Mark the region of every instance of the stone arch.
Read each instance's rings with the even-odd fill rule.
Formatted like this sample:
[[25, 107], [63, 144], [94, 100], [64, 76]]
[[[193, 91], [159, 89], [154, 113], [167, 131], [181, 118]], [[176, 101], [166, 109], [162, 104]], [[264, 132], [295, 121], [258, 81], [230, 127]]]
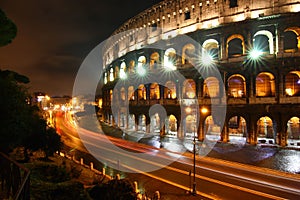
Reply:
[[175, 115], [171, 114], [172, 115], [169, 115], [166, 121], [166, 126], [165, 124], [166, 132], [167, 135], [177, 137], [177, 133], [178, 129], [177, 124], [177, 119]]
[[192, 64], [196, 62], [194, 62], [195, 54], [195, 46], [193, 44], [189, 43], [185, 45], [184, 45], [182, 49], [182, 64], [187, 64], [191, 63]]
[[219, 42], [217, 40], [213, 39], [208, 39], [204, 41], [202, 45], [202, 54], [203, 56], [205, 52], [214, 59], [214, 58], [218, 58], [219, 56]]
[[227, 56], [230, 57], [235, 57], [243, 55], [245, 52], [245, 44], [244, 37], [242, 35], [238, 34], [233, 34], [227, 38], [226, 46]]
[[146, 100], [147, 99], [146, 94], [146, 88], [144, 84], [140, 84], [138, 87], [138, 100]]
[[160, 88], [158, 83], [155, 82], [151, 84], [150, 87], [150, 99], [160, 99]]
[[219, 97], [220, 95], [219, 80], [215, 77], [209, 77], [204, 80], [203, 89], [204, 98], [205, 97]]
[[228, 121], [228, 127], [229, 141], [232, 143], [245, 143], [247, 138], [247, 123], [244, 117], [243, 117], [239, 115], [234, 115], [236, 116], [232, 116]]
[[246, 83], [245, 79], [242, 75], [238, 74], [235, 74], [229, 77], [227, 82], [228, 84], [228, 96], [231, 97], [237, 98], [238, 97], [245, 97], [246, 95]]
[[186, 98], [191, 99], [196, 97], [196, 85], [194, 80], [192, 79], [186, 79], [183, 83], [182, 92], [183, 98]]
[[123, 79], [127, 77], [126, 72], [126, 64], [123, 60], [120, 65], [120, 69], [119, 76], [122, 80]]
[[300, 146], [300, 118], [295, 116], [289, 119], [287, 123], [287, 142], [289, 146], [296, 146], [294, 145]]
[[257, 122], [257, 137], [258, 143], [267, 143], [274, 144], [275, 142], [275, 138], [276, 138], [275, 134], [274, 125], [275, 124], [272, 119], [268, 116], [262, 116], [264, 117], [260, 117]]
[[271, 97], [275, 96], [275, 84], [274, 75], [268, 72], [262, 72], [258, 74], [256, 78], [256, 96], [259, 97]]
[[220, 126], [219, 126], [215, 123], [212, 115], [210, 115], [206, 117], [204, 123], [204, 130], [205, 138], [211, 141], [217, 141], [221, 140], [221, 130]]
[[128, 100], [135, 100], [135, 91], [134, 86], [129, 86], [128, 89], [128, 94], [127, 92], [128, 98]]
[[158, 65], [160, 62], [160, 56], [158, 52], [153, 52], [150, 56], [150, 62], [149, 64], [150, 70], [154, 70], [157, 69]]
[[273, 34], [269, 31], [265, 30], [261, 30], [257, 32], [256, 32], [253, 37], [253, 43], [254, 49], [255, 49], [261, 52], [265, 53], [274, 54], [274, 47]]
[[287, 52], [294, 52], [299, 50], [300, 48], [300, 28], [298, 27], [290, 27], [286, 29], [285, 29], [283, 34], [284, 38], [284, 42], [283, 40], [284, 46], [284, 51]]
[[164, 88], [164, 98], [167, 99], [175, 99], [177, 97], [176, 90], [176, 84], [172, 81], [167, 81]]
[[168, 70], [176, 70], [176, 50], [174, 48], [170, 48], [166, 50], [164, 56], [164, 68]]
[[300, 96], [300, 71], [290, 71], [285, 77], [285, 94], [289, 96]]

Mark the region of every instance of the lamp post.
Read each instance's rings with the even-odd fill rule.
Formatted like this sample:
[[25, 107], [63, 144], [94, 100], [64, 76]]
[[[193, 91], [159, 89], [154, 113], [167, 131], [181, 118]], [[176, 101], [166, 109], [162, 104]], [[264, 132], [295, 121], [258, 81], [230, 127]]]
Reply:
[[196, 135], [195, 126], [194, 128], [194, 132], [193, 147], [193, 182], [192, 195], [196, 195], [196, 175], [195, 177], [196, 171]]

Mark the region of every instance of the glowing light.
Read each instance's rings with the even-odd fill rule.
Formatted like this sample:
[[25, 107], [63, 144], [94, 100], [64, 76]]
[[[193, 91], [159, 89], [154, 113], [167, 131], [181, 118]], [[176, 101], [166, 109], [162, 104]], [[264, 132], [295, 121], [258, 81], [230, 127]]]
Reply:
[[287, 95], [292, 96], [294, 95], [294, 93], [292, 89], [290, 88], [286, 88], [285, 91]]
[[191, 113], [191, 109], [192, 108], [188, 107], [185, 109], [186, 113]]
[[169, 71], [177, 70], [176, 69], [176, 68], [173, 63], [169, 60], [168, 59], [165, 63], [165, 69]]
[[202, 108], [201, 109], [201, 113], [204, 114], [208, 113], [208, 109], [204, 107]]
[[127, 77], [127, 73], [126, 75], [125, 71], [120, 71], [120, 78], [122, 79], [126, 79]]
[[213, 56], [206, 52], [205, 51], [202, 55], [202, 63], [204, 66], [208, 66], [212, 64], [213, 62]]
[[262, 52], [261, 51], [257, 49], [254, 49], [249, 52], [250, 57], [252, 60], [256, 60], [260, 58], [260, 56], [264, 53]]
[[137, 68], [137, 72], [140, 76], [144, 76], [146, 73], [146, 71], [144, 67], [140, 66], [138, 67]]

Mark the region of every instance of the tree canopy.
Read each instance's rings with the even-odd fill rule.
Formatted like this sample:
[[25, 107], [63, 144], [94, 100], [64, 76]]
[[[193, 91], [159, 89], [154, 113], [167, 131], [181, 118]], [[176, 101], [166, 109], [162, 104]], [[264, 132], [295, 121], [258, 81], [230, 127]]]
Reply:
[[7, 18], [6, 14], [0, 9], [0, 47], [3, 46], [4, 46], [12, 42], [12, 41], [16, 36], [17, 32], [17, 28], [16, 26], [11, 20]]
[[28, 78], [15, 72], [7, 70], [4, 71], [0, 70], [0, 111], [0, 151], [8, 152], [9, 151], [16, 147], [25, 147], [25, 153], [29, 150], [43, 150], [48, 157], [60, 148], [61, 144], [60, 137], [53, 128], [48, 127], [46, 121], [42, 116], [40, 109], [36, 106], [32, 106], [30, 103], [30, 97], [24, 84], [29, 82]]

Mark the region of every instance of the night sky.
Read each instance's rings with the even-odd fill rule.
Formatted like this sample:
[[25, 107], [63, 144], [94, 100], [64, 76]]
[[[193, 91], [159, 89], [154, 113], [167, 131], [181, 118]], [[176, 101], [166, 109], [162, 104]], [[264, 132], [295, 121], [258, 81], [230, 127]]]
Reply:
[[134, 16], [162, 0], [110, 0], [106, 1], [98, 0], [47, 0], [43, 1], [35, 0], [28, 0], [24, 1], [16, 0], [0, 0], [0, 7], [6, 14], [16, 25], [18, 29], [17, 36], [11, 44], [0, 48], [0, 68], [3, 70], [9, 69], [29, 77], [31, 82], [29, 83], [30, 92], [42, 91], [47, 93], [51, 96], [71, 95], [74, 81], [77, 72], [83, 60], [92, 49], [111, 35], [113, 31], [130, 18]]

